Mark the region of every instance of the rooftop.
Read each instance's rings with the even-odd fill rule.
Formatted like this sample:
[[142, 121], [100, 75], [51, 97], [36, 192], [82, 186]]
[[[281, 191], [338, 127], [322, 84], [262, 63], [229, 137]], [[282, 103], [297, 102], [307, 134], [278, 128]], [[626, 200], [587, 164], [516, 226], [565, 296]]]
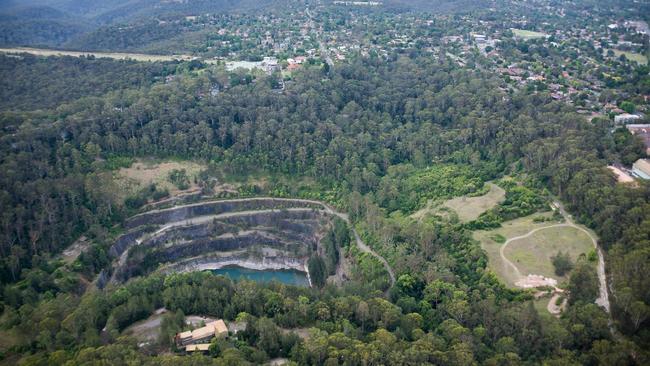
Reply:
[[227, 327], [222, 319], [207, 324], [204, 327], [196, 329], [192, 331], [192, 338], [196, 340], [196, 339], [200, 339], [212, 336], [216, 334], [228, 333]]
[[210, 344], [206, 343], [207, 344], [197, 344], [187, 345], [185, 349], [187, 353], [188, 352], [192, 352], [199, 351], [205, 352], [209, 350], [209, 348]]
[[639, 171], [645, 174], [650, 176], [650, 159], [639, 159], [633, 164], [634, 169]]

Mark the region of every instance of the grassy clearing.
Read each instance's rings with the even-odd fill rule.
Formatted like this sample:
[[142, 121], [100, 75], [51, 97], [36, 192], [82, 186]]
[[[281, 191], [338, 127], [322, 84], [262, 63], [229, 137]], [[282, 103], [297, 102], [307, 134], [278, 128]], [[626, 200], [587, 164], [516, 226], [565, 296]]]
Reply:
[[628, 60], [636, 62], [640, 64], [641, 65], [647, 65], [648, 63], [648, 59], [645, 55], [637, 53], [613, 49], [614, 54], [617, 58], [621, 55], [625, 55]]
[[543, 297], [536, 299], [532, 300], [533, 302], [534, 307], [541, 316], [547, 315], [550, 316], [550, 314], [547, 309], [548, 301], [549, 303], [550, 296], [543, 296]]
[[479, 215], [500, 203], [505, 199], [505, 190], [492, 183], [486, 183], [490, 189], [488, 193], [484, 195], [475, 197], [469, 197], [465, 196], [459, 197], [446, 201], [443, 206], [451, 209], [457, 213], [458, 217], [461, 222], [468, 222], [474, 220], [479, 217]]
[[481, 247], [486, 251], [489, 261], [488, 267], [506, 284], [514, 287], [514, 283], [519, 279], [516, 276], [506, 264], [501, 259], [499, 251], [503, 241], [502, 237], [506, 238], [510, 238], [523, 235], [536, 228], [548, 226], [549, 222], [543, 223], [535, 223], [534, 219], [540, 217], [552, 217], [552, 212], [545, 212], [531, 215], [503, 223], [501, 228], [493, 230], [482, 230], [474, 232], [473, 237], [481, 243]]
[[454, 216], [458, 217], [459, 221], [464, 222], [468, 222], [477, 218], [484, 212], [497, 205], [505, 199], [505, 191], [493, 183], [489, 182], [485, 185], [490, 189], [486, 194], [479, 196], [474, 196], [466, 195], [448, 200], [440, 204], [439, 201], [429, 200], [424, 207], [410, 215], [411, 218], [419, 220], [427, 216], [440, 216], [449, 219]]
[[526, 30], [518, 29], [513, 28], [512, 31], [517, 38], [520, 38], [528, 40], [529, 39], [534, 39], [541, 38], [549, 36], [548, 35], [544, 33]]
[[559, 283], [568, 279], [568, 276], [556, 276], [550, 257], [554, 255], [559, 251], [567, 252], [574, 264], [581, 254], [587, 255], [593, 247], [591, 240], [587, 234], [577, 229], [570, 227], [555, 227], [539, 231], [529, 237], [521, 239], [511, 242], [505, 250], [506, 257], [512, 261], [519, 269], [523, 275], [532, 274], [536, 274], [557, 279]]
[[550, 299], [551, 299], [551, 295], [546, 295], [540, 298], [532, 300], [534, 308], [535, 308], [542, 319], [546, 322], [559, 321], [549, 312], [547, 307]]
[[173, 184], [169, 181], [169, 174], [172, 170], [179, 169], [185, 169], [189, 180], [189, 186], [188, 190], [197, 189], [198, 187], [194, 181], [196, 176], [205, 166], [196, 162], [184, 161], [167, 161], [145, 160], [138, 160], [127, 168], [122, 168], [117, 171], [115, 175], [115, 180], [125, 197], [151, 184], [155, 184], [159, 189], [167, 189], [173, 196], [181, 191]]

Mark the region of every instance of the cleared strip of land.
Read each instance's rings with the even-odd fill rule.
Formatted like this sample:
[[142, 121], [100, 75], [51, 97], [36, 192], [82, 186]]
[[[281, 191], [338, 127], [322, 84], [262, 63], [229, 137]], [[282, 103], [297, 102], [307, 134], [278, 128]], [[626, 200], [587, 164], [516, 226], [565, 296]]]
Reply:
[[16, 54], [25, 53], [42, 56], [71, 56], [75, 57], [92, 56], [99, 58], [108, 58], [120, 60], [132, 59], [138, 61], [158, 62], [165, 61], [174, 61], [181, 60], [188, 61], [193, 59], [193, 57], [189, 55], [158, 55], [135, 53], [107, 52], [75, 51], [70, 51], [46, 49], [22, 47], [18, 47], [14, 48], [0, 48], [0, 53], [5, 53]]

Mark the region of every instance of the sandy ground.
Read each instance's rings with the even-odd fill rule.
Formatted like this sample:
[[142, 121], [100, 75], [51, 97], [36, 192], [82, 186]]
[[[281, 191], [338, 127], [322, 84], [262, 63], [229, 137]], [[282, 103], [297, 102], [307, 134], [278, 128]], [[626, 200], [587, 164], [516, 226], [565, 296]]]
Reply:
[[275, 359], [271, 359], [267, 364], [267, 365], [272, 366], [279, 366], [287, 364], [289, 361], [288, 359], [284, 358], [273, 358]]
[[563, 295], [562, 292], [555, 292], [552, 297], [551, 297], [547, 306], [547, 308], [548, 312], [556, 316], [560, 316], [561, 312], [565, 310], [567, 305], [568, 299], [565, 297], [562, 302], [559, 306], [556, 304], [558, 298]]
[[522, 277], [514, 284], [518, 287], [525, 288], [535, 288], [539, 287], [548, 286], [555, 287], [557, 284], [557, 280], [539, 275], [530, 274], [524, 277]]
[[186, 316], [185, 321], [188, 326], [195, 327], [202, 326], [202, 324], [206, 324], [217, 320], [217, 318], [210, 317], [204, 316], [192, 315], [188, 315], [190, 316]]
[[616, 175], [618, 183], [634, 183], [635, 181], [630, 175], [618, 168], [614, 166], [608, 166], [608, 168]]

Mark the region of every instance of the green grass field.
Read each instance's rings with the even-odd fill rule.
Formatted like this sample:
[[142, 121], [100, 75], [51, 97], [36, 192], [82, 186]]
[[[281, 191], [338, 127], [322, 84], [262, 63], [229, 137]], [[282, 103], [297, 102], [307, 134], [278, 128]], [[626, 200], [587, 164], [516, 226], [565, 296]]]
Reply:
[[454, 198], [441, 203], [431, 200], [421, 209], [412, 214], [410, 217], [420, 219], [428, 215], [437, 215], [445, 217], [449, 217], [450, 212], [456, 213], [460, 222], [468, 222], [478, 218], [479, 215], [500, 203], [505, 199], [505, 190], [490, 182], [484, 183], [489, 187], [489, 191], [485, 194], [481, 196], [463, 196]]
[[647, 65], [648, 63], [648, 58], [644, 55], [637, 53], [613, 49], [612, 51], [613, 51], [617, 58], [621, 55], [625, 55], [628, 60], [637, 62], [638, 63], [642, 65]]
[[591, 240], [587, 234], [577, 229], [570, 227], [554, 227], [539, 231], [528, 237], [511, 242], [505, 250], [505, 256], [517, 266], [523, 275], [532, 274], [542, 275], [546, 277], [555, 278], [560, 283], [568, 278], [566, 275], [561, 277], [556, 275], [550, 257], [554, 255], [559, 251], [568, 252], [574, 264], [581, 254], [587, 255], [593, 247]]
[[550, 313], [547, 308], [550, 298], [551, 300], [551, 295], [547, 295], [537, 299], [532, 300], [534, 308], [536, 309], [543, 321], [548, 322], [558, 322], [558, 319]]
[[517, 38], [528, 39], [533, 39], [542, 38], [548, 36], [548, 35], [544, 33], [526, 30], [511, 28], [512, 31]]
[[505, 192], [503, 189], [492, 183], [485, 183], [490, 187], [490, 191], [486, 194], [481, 196], [473, 197], [462, 196], [446, 201], [443, 206], [451, 209], [457, 213], [460, 221], [463, 222], [469, 222], [479, 217], [479, 215], [500, 203], [505, 199]]
[[488, 267], [506, 284], [513, 287], [518, 278], [511, 271], [501, 259], [499, 251], [503, 243], [497, 241], [502, 241], [498, 234], [506, 238], [510, 238], [522, 235], [536, 228], [548, 226], [549, 222], [543, 223], [534, 223], [533, 220], [536, 217], [549, 217], [553, 214], [550, 212], [536, 214], [517, 219], [503, 223], [501, 228], [490, 230], [482, 230], [474, 232], [473, 237], [481, 243], [481, 247], [486, 251], [489, 260]]

